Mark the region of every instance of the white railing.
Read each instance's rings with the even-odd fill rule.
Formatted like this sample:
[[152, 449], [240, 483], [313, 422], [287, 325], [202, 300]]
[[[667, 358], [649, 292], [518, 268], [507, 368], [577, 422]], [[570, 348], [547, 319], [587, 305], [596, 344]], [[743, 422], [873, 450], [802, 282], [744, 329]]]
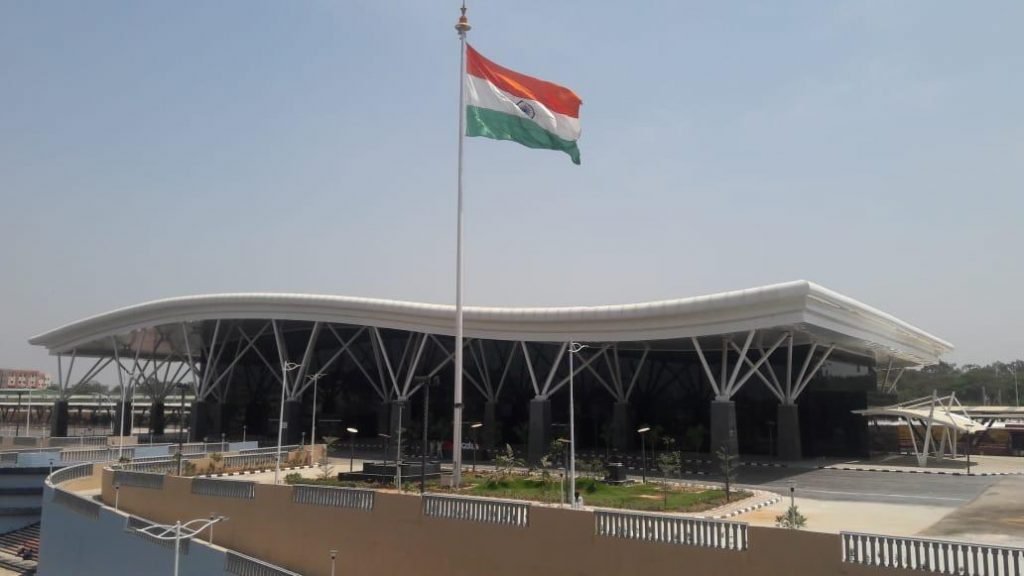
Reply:
[[[255, 468], [263, 466], [271, 466], [275, 464], [276, 458], [276, 454], [272, 452], [270, 453], [249, 453], [245, 454], [224, 456], [222, 462], [224, 467], [229, 469], [240, 468]], [[282, 451], [282, 461], [286, 458], [287, 454]]]
[[748, 546], [748, 527], [746, 523], [685, 517], [681, 516], [599, 510], [595, 512], [595, 531], [596, 535], [644, 541], [696, 546], [732, 550], [746, 550]]
[[107, 436], [70, 436], [68, 437], [49, 437], [48, 442], [49, 446], [54, 447], [87, 446], [107, 446]]
[[226, 552], [225, 567], [225, 572], [237, 576], [302, 576], [299, 574], [245, 555], [230, 550]]
[[[272, 447], [254, 448], [241, 450], [237, 453], [244, 455], [253, 454], [275, 454], [277, 451], [277, 446]], [[298, 445], [287, 445], [281, 447], [282, 454], [284, 454], [301, 447]]]
[[929, 571], [933, 573], [978, 576], [1019, 576], [1024, 573], [1024, 548], [1005, 547], [930, 539], [910, 538], [847, 532], [841, 532], [843, 562], [871, 566]]
[[91, 476], [93, 471], [93, 463], [84, 463], [63, 468], [54, 472], [49, 475], [48, 480], [51, 485], [55, 486], [65, 482], [85, 477]]
[[122, 456], [131, 459], [134, 453], [134, 449], [130, 448], [105, 448], [69, 449], [61, 450], [60, 457], [62, 462], [97, 462], [111, 460], [115, 460]]
[[191, 486], [191, 493], [193, 494], [206, 496], [251, 499], [255, 498], [255, 482], [248, 482], [202, 478], [193, 478]]
[[305, 485], [295, 485], [293, 489], [293, 503], [330, 507], [352, 508], [366, 510], [373, 510], [375, 498], [373, 490], [337, 487], [328, 487]]
[[[143, 530], [154, 525], [152, 522], [134, 515], [129, 515], [125, 524], [125, 530], [143, 539], [160, 546], [173, 549], [175, 545], [175, 540], [159, 538]], [[178, 545], [182, 554], [189, 554], [189, 548], [190, 538], [180, 538]]]
[[488, 498], [475, 498], [435, 495], [426, 495], [423, 499], [423, 512], [425, 516], [448, 519], [465, 520], [478, 522], [499, 524], [518, 527], [528, 527], [529, 505], [522, 502], [500, 500]]
[[115, 470], [113, 478], [115, 485], [135, 487], [160, 490], [163, 489], [165, 475], [158, 473], [137, 471], [119, 470]]

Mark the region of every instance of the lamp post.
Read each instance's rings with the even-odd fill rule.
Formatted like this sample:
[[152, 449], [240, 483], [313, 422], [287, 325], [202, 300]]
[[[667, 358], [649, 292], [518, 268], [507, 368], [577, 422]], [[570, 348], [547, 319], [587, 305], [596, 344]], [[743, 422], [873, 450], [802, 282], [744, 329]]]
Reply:
[[588, 346], [579, 343], [570, 341], [568, 348], [569, 354], [569, 392], [570, 396], [569, 403], [569, 446], [570, 456], [569, 460], [570, 472], [570, 496], [572, 499], [572, 507], [576, 508], [575, 491], [576, 482], [575, 463], [574, 411], [574, 356]]
[[330, 571], [331, 576], [335, 576], [335, 564], [336, 562], [337, 550], [333, 549], [330, 550], [331, 568], [331, 573]]
[[184, 457], [183, 450], [184, 424], [185, 390], [188, 385], [184, 383], [179, 383], [178, 385], [180, 392], [179, 417], [178, 451], [178, 467], [177, 475], [182, 477], [183, 461]]
[[275, 485], [279, 483], [280, 467], [284, 425], [284, 413], [286, 384], [288, 381], [288, 373], [300, 367], [300, 365], [292, 362], [285, 362], [282, 367], [282, 388], [280, 402], [277, 451], [276, 449], [275, 470], [274, 481]]
[[[20, 412], [21, 400], [23, 392], [19, 390], [17, 393], [18, 400], [17, 401], [16, 414]], [[16, 426], [15, 437], [20, 436], [20, 421], [15, 417]]]
[[385, 440], [384, 465], [387, 466], [389, 459], [389, 448], [391, 435], [386, 433], [378, 433], [378, 437], [379, 437]]
[[191, 539], [204, 530], [216, 523], [227, 520], [223, 515], [208, 519], [204, 518], [192, 520], [183, 524], [179, 520], [173, 525], [154, 524], [135, 530], [157, 539], [166, 541], [174, 540], [174, 576], [179, 576], [180, 552], [180, 540], [185, 539]]
[[428, 442], [429, 401], [429, 392], [431, 387], [437, 385], [439, 381], [438, 376], [422, 377], [424, 392], [422, 442], [420, 478], [420, 490], [421, 494], [425, 493], [425, 471]]
[[1010, 371], [1013, 376], [1014, 387], [1015, 395], [1015, 405], [1020, 407], [1020, 402], [1018, 385], [1017, 376], [1017, 368], [1007, 365], [1007, 369]]
[[247, 430], [247, 425], [243, 425], [243, 433], [242, 442], [244, 443], [246, 442]]
[[310, 435], [311, 441], [310, 455], [311, 465], [316, 442], [316, 434], [315, 436], [317, 413], [317, 392], [319, 379], [323, 377], [323, 373], [321, 372], [307, 377], [307, 381], [312, 381], [314, 390], [313, 396], [312, 413], [312, 419]]
[[357, 429], [353, 427], [349, 427], [345, 430], [351, 434], [350, 443], [350, 473], [354, 472], [354, 444], [355, 438], [358, 433]]
[[477, 437], [478, 435], [477, 430], [484, 425], [480, 422], [475, 422], [470, 424], [470, 428], [473, 432], [472, 436], [473, 448], [473, 462], [472, 471], [475, 475], [476, 472], [477, 454], [477, 446], [478, 448]]
[[646, 433], [650, 431], [650, 426], [645, 426], [637, 430], [641, 437], [642, 453], [642, 481], [645, 485], [646, 481], [646, 470], [647, 466], [646, 459], [646, 452], [645, 439]]
[[[119, 511], [119, 492], [120, 486], [119, 482], [114, 484], [115, 494], [115, 511]], [[51, 465], [52, 467], [52, 462]]]
[[571, 443], [570, 440], [563, 438], [559, 438], [555, 441], [563, 445], [563, 479], [561, 484], [562, 496], [562, 504], [564, 505], [566, 498], [565, 482], [567, 478], [568, 460], [567, 456], [568, 448]]

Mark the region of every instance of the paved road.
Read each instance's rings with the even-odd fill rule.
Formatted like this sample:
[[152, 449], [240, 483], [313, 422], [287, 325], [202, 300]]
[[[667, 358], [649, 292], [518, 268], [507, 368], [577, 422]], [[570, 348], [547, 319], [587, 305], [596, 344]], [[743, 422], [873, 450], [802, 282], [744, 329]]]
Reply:
[[[739, 472], [738, 481], [742, 484], [773, 491], [785, 495], [789, 494], [790, 482], [794, 482], [798, 496], [822, 500], [834, 500], [958, 507], [974, 499], [999, 479], [995, 477], [975, 477], [875, 472], [807, 469], [779, 469], [742, 467]], [[720, 479], [710, 475], [709, 479]]]

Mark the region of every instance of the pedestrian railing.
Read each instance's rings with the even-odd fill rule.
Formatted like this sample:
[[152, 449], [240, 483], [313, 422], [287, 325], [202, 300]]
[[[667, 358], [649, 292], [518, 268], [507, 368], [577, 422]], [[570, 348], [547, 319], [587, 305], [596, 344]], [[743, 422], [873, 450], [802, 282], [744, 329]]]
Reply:
[[[264, 454], [262, 453], [234, 455], [225, 456], [222, 461], [224, 467], [229, 469], [240, 468], [251, 468], [274, 465], [276, 461], [276, 454], [272, 452]], [[282, 452], [282, 458], [286, 455]]]
[[17, 464], [18, 460], [18, 452], [6, 452], [4, 453], [0, 453], [0, 465], [13, 466]]
[[49, 483], [53, 486], [76, 479], [92, 476], [93, 468], [93, 463], [83, 463], [78, 465], [69, 466], [53, 472], [48, 477]]
[[121, 457], [132, 458], [135, 449], [129, 447], [113, 448], [102, 447], [104, 448], [68, 449], [61, 451], [60, 456], [62, 462], [99, 462], [109, 460], [115, 460]]
[[216, 452], [220, 453], [229, 451], [229, 443], [226, 442], [222, 443], [204, 443], [204, 451], [212, 453]]
[[[240, 450], [239, 454], [243, 455], [252, 454], [274, 454], [278, 451], [276, 445], [271, 447], [253, 448]], [[286, 453], [299, 448], [299, 445], [287, 445], [280, 448], [282, 455]]]
[[705, 547], [741, 551], [748, 548], [748, 524], [739, 522], [693, 518], [668, 515], [598, 510], [595, 514], [595, 535], [644, 541]]
[[191, 486], [191, 493], [198, 495], [218, 497], [224, 497], [246, 499], [255, 499], [255, 482], [250, 482], [212, 479], [208, 478], [193, 478]]
[[302, 576], [299, 574], [245, 555], [230, 550], [226, 552], [225, 567], [225, 572], [237, 576]]
[[164, 485], [165, 475], [158, 473], [124, 470], [114, 470], [113, 481], [115, 485], [162, 490]]
[[161, 474], [176, 473], [178, 468], [178, 464], [176, 460], [166, 458], [159, 460], [149, 460], [142, 462], [137, 461], [121, 464], [116, 467], [117, 469], [130, 471], [141, 472], [157, 473]]
[[293, 503], [330, 507], [354, 508], [364, 510], [373, 510], [375, 499], [373, 490], [337, 487], [327, 487], [304, 485], [295, 485], [293, 489]]
[[49, 446], [54, 447], [87, 446], [107, 446], [107, 436], [70, 436], [68, 437], [49, 437], [48, 442]]
[[979, 576], [1018, 576], [1024, 573], [1024, 548], [1005, 547], [930, 539], [913, 538], [846, 532], [841, 532], [843, 562], [871, 566], [929, 571], [934, 573]]
[[98, 518], [100, 506], [97, 502], [83, 498], [73, 493], [67, 492], [56, 488], [53, 493], [53, 503], [63, 506], [71, 510], [84, 515]]
[[529, 505], [523, 502], [499, 500], [488, 498], [474, 498], [438, 495], [426, 495], [423, 499], [423, 512], [425, 516], [431, 517], [489, 523], [518, 527], [527, 527], [529, 518]]

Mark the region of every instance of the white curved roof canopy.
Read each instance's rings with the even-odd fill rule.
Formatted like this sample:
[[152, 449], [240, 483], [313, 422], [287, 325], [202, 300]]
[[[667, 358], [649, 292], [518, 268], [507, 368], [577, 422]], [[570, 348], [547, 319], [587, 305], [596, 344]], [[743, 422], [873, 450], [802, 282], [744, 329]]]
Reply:
[[[800, 343], [815, 342], [835, 344], [838, 348], [902, 366], [937, 363], [939, 356], [952, 350], [951, 344], [879, 310], [804, 280], [696, 297], [624, 305], [536, 308], [465, 307], [464, 312], [465, 336], [471, 338], [549, 342], [580, 341], [648, 344], [674, 348], [686, 348], [690, 338], [736, 334], [756, 330], [763, 336], [792, 330]], [[139, 330], [153, 330], [162, 326], [217, 320], [291, 320], [378, 327], [451, 336], [454, 332], [454, 306], [329, 295], [255, 293], [237, 293], [179, 297], [140, 304], [86, 318], [31, 338], [29, 343], [46, 347], [51, 354], [110, 355], [111, 336], [123, 336]], [[720, 338], [707, 340], [710, 350], [720, 346]]]

